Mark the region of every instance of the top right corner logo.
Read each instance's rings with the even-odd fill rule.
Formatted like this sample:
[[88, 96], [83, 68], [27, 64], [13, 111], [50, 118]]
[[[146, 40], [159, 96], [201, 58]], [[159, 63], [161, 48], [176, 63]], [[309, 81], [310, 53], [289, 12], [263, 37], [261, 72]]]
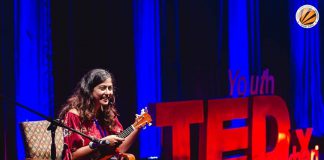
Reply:
[[311, 28], [316, 25], [319, 20], [319, 14], [317, 10], [314, 6], [310, 5], [303, 5], [297, 10], [296, 15], [296, 20], [299, 25], [304, 28]]

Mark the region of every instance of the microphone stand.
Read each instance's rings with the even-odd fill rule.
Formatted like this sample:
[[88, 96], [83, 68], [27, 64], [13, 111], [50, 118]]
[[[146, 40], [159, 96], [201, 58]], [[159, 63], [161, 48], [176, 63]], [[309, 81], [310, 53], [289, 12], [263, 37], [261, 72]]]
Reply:
[[95, 143], [99, 143], [101, 142], [97, 139], [93, 137], [87, 135], [79, 131], [74, 129], [67, 126], [58, 119], [52, 119], [52, 118], [38, 112], [28, 107], [10, 99], [0, 95], [0, 97], [4, 98], [5, 100], [22, 108], [39, 116], [50, 122], [50, 124], [48, 128], [46, 129], [51, 131], [51, 138], [52, 142], [51, 147], [51, 159], [54, 160], [56, 159], [56, 153], [55, 136], [55, 132], [57, 128], [57, 126], [67, 129], [80, 135], [86, 138], [87, 138]]

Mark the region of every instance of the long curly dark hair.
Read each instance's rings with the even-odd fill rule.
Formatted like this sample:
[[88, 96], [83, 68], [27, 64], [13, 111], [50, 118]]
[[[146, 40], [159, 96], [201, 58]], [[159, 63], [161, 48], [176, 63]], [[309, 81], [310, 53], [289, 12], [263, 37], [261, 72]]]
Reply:
[[[99, 109], [98, 113], [95, 113], [95, 100], [92, 94], [94, 87], [103, 82], [110, 77], [114, 85], [114, 80], [112, 74], [106, 70], [102, 69], [92, 69], [82, 77], [80, 81], [77, 85], [71, 97], [69, 97], [65, 104], [61, 106], [62, 108], [58, 118], [63, 119], [68, 111], [72, 109], [76, 109], [79, 113], [82, 123], [87, 123], [91, 122], [96, 118], [98, 119], [99, 123], [105, 127], [110, 131], [112, 131], [116, 125], [114, 120], [118, 114], [115, 104], [115, 96], [111, 97], [113, 100], [108, 106], [102, 107]], [[115, 92], [115, 86], [114, 89]]]

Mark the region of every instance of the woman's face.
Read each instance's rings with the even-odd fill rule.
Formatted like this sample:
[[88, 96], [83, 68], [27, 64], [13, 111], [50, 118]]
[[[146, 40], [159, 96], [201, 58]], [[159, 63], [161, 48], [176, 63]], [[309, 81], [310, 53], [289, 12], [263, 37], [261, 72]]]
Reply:
[[113, 87], [112, 80], [110, 77], [103, 82], [94, 87], [92, 94], [95, 100], [95, 103], [98, 107], [102, 105], [108, 105], [109, 101], [109, 97], [112, 97], [113, 95]]

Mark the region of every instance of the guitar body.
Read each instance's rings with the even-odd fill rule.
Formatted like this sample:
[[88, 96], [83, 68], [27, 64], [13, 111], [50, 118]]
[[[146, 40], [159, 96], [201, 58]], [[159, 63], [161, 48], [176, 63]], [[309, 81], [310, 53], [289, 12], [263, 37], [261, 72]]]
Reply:
[[[134, 155], [133, 154], [125, 153], [119, 153], [119, 160], [136, 160]], [[110, 160], [110, 158], [111, 158], [115, 155], [107, 155], [103, 157], [98, 160]]]
[[[148, 124], [149, 125], [151, 125], [151, 121], [152, 121], [151, 117], [148, 113], [147, 108], [141, 110], [141, 115], [136, 115], [136, 117], [135, 122], [121, 133], [117, 135], [118, 137], [125, 138], [136, 129], [142, 128], [143, 127]], [[99, 160], [111, 160], [109, 159], [116, 155], [117, 155], [118, 159], [119, 160], [135, 160], [135, 156], [133, 154], [125, 153], [120, 153], [118, 149], [119, 148], [115, 148], [115, 153], [103, 152], [101, 153], [108, 153], [104, 156], [99, 158]]]
[[135, 156], [132, 154], [127, 153], [123, 153], [121, 154], [122, 160], [135, 160]]

